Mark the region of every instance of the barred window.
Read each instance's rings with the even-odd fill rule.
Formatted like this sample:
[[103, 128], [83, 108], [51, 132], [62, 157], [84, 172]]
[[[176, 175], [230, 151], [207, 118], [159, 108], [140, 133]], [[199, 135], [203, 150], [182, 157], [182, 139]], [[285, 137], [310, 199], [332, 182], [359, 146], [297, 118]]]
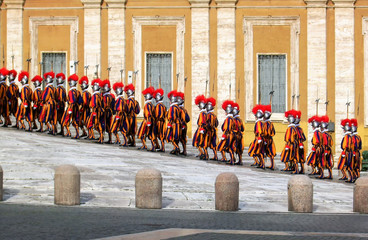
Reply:
[[258, 55], [258, 96], [260, 103], [265, 105], [269, 104], [270, 99], [269, 95], [271, 91], [275, 91], [274, 92], [272, 103], [272, 111], [275, 113], [282, 113], [286, 111], [286, 101], [287, 103], [286, 94], [286, 85], [287, 81], [286, 74], [286, 55], [282, 54], [280, 55]]
[[[66, 53], [43, 52], [42, 55], [42, 76], [40, 77], [43, 77], [44, 73], [52, 71], [55, 72], [55, 75], [61, 72], [65, 74], [65, 75], [67, 79], [66, 68]], [[57, 84], [56, 81], [55, 79], [53, 84], [56, 88]], [[42, 88], [43, 88], [43, 90], [47, 83], [46, 84], [44, 80]], [[67, 89], [66, 85], [67, 81], [64, 82], [64, 87]]]

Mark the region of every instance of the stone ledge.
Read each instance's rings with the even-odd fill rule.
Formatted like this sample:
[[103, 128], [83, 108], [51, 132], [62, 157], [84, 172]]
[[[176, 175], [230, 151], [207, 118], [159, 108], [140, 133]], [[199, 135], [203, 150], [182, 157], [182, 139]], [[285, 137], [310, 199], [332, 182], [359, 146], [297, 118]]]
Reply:
[[218, 7], [235, 7], [235, 6], [238, 1], [239, 0], [216, 0], [216, 3]]
[[332, 1], [336, 7], [354, 7], [354, 5], [356, 1], [357, 0], [332, 0]]
[[106, 4], [107, 2], [108, 8], [125, 8], [126, 0], [105, 0]]
[[309, 7], [326, 7], [326, 5], [328, 1], [326, 0], [304, 0], [304, 1], [307, 5]]
[[188, 0], [192, 7], [202, 7], [204, 8], [209, 7], [210, 0]]
[[81, 0], [81, 1], [85, 8], [101, 8], [102, 1], [100, 0]]

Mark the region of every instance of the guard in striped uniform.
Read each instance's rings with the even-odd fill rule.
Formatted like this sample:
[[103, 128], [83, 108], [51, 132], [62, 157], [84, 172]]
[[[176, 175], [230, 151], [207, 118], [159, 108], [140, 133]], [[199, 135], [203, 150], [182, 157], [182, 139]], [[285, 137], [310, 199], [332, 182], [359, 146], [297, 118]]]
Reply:
[[[341, 172], [343, 176], [338, 180], [347, 180], [347, 182], [352, 182], [353, 180], [353, 174], [352, 170], [353, 166], [353, 154], [351, 150], [353, 143], [352, 145], [351, 128], [351, 124], [350, 119], [344, 119], [340, 122], [344, 132], [344, 136], [341, 142], [341, 147], [342, 151], [339, 158], [338, 163], [338, 168]], [[348, 171], [350, 178], [351, 179], [348, 179], [346, 171]]]
[[35, 89], [32, 94], [33, 108], [33, 129], [37, 129], [37, 127], [36, 120], [38, 120], [40, 124], [41, 122], [39, 118], [41, 112], [42, 94], [41, 85], [43, 80], [41, 76], [37, 75], [32, 79]]
[[[56, 102], [57, 116], [57, 121], [60, 125], [61, 127], [61, 131], [57, 134], [64, 136], [64, 129], [62, 121], [63, 116], [64, 116], [66, 104], [67, 100], [66, 91], [64, 87], [64, 83], [66, 78], [64, 74], [65, 73], [58, 73], [56, 76], [57, 87], [56, 90], [56, 99], [55, 97]], [[66, 136], [70, 136], [70, 130], [69, 132]]]
[[352, 131], [351, 138], [352, 136], [352, 150], [353, 154], [354, 162], [353, 170], [355, 179], [353, 181], [360, 177], [361, 156], [361, 154], [360, 152], [362, 148], [362, 142], [361, 137], [357, 134], [358, 124], [357, 119], [351, 119]]
[[91, 94], [88, 90], [89, 85], [87, 84], [89, 83], [88, 78], [87, 76], [84, 76], [80, 78], [78, 82], [82, 90], [81, 97], [82, 100], [80, 106], [80, 119], [79, 126], [82, 130], [83, 132], [81, 136], [82, 137], [88, 136], [86, 131], [85, 128], [87, 129], [87, 125], [88, 119], [90, 115], [90, 106]]
[[18, 79], [22, 86], [20, 90], [20, 98], [21, 102], [18, 109], [17, 116], [17, 121], [18, 121], [20, 125], [20, 129], [25, 129], [24, 121], [23, 120], [25, 119], [29, 125], [29, 127], [27, 131], [32, 131], [32, 124], [33, 118], [31, 102], [32, 104], [32, 91], [28, 84], [29, 80], [29, 76], [28, 72], [22, 71], [19, 75]]
[[199, 151], [199, 155], [200, 159], [205, 159], [206, 157], [205, 140], [207, 124], [206, 103], [206, 99], [204, 95], [198, 95], [195, 99], [195, 103], [199, 108], [200, 111], [197, 122], [197, 129], [194, 134], [192, 140], [192, 145], [198, 149]]
[[333, 179], [332, 170], [334, 163], [333, 156], [332, 152], [333, 140], [331, 136], [328, 132], [329, 117], [327, 116], [322, 116], [321, 119], [321, 128], [323, 147], [322, 164], [321, 162], [322, 168], [322, 174], [320, 175], [323, 175], [323, 171], [326, 167], [327, 168], [329, 175], [326, 179]]
[[237, 103], [235, 103], [231, 106], [233, 106], [233, 113], [235, 125], [234, 132], [234, 146], [235, 152], [238, 156], [239, 160], [234, 164], [239, 165], [243, 165], [242, 160], [242, 156], [245, 145], [244, 146], [243, 134], [245, 130], [244, 122], [242, 120], [239, 115], [240, 109], [239, 104]]
[[180, 141], [183, 147], [183, 151], [179, 153], [182, 155], [187, 156], [186, 146], [187, 142], [187, 125], [190, 121], [190, 117], [187, 110], [184, 108], [185, 97], [183, 92], [178, 92], [178, 96], [177, 98], [178, 104], [180, 111], [180, 126], [181, 124], [180, 133]]
[[[235, 125], [232, 112], [233, 112], [233, 101], [229, 100], [227, 100], [223, 102], [222, 107], [223, 109], [226, 113], [227, 114], [221, 128], [223, 133], [217, 147], [217, 150], [221, 152], [222, 156], [221, 162], [225, 162], [228, 164], [235, 165], [234, 146], [230, 144], [234, 143], [233, 142]], [[226, 153], [227, 151], [230, 155], [230, 159], [228, 162], [226, 158]]]
[[133, 84], [128, 84], [124, 89], [128, 97], [126, 101], [127, 105], [127, 118], [126, 118], [128, 129], [127, 135], [128, 141], [128, 145], [130, 146], [134, 146], [136, 145], [135, 140], [135, 136], [137, 128], [137, 122], [136, 117], [140, 112], [140, 107], [138, 101], [136, 101], [134, 96], [135, 90], [135, 86], [134, 88]]
[[154, 106], [152, 102], [152, 100], [154, 93], [155, 89], [153, 87], [149, 87], [142, 91], [142, 93], [144, 96], [145, 100], [145, 104], [143, 110], [143, 114], [144, 118], [142, 122], [138, 131], [137, 136], [142, 142], [142, 146], [137, 149], [142, 150], [147, 149], [146, 140], [146, 138], [150, 139], [152, 146], [153, 147], [149, 150], [151, 151], [155, 151], [154, 134], [153, 130], [154, 114]]
[[121, 144], [120, 138], [118, 133], [121, 131], [123, 138], [124, 142], [123, 146], [127, 146], [127, 140], [126, 133], [128, 129], [127, 130], [126, 119], [126, 107], [127, 109], [126, 103], [123, 97], [123, 94], [124, 84], [118, 82], [113, 85], [113, 89], [115, 92], [117, 96], [115, 100], [114, 111], [116, 114], [111, 124], [111, 131], [115, 136], [116, 139], [115, 144]]
[[102, 144], [104, 139], [104, 134], [101, 122], [102, 122], [103, 116], [103, 98], [100, 93], [100, 90], [103, 85], [102, 86], [102, 81], [99, 79], [95, 79], [92, 81], [92, 85], [93, 93], [91, 97], [90, 105], [91, 113], [90, 118], [89, 116], [87, 127], [89, 132], [89, 136], [88, 139], [95, 140], [93, 128], [99, 132], [99, 139], [98, 143]]
[[284, 140], [285, 142], [285, 146], [281, 154], [281, 160], [285, 165], [285, 169], [284, 167], [283, 171], [289, 171], [291, 167], [295, 168], [294, 169], [295, 174], [296, 173], [298, 172], [298, 168], [297, 164], [295, 167], [296, 159], [295, 161], [296, 150], [297, 134], [295, 125], [296, 115], [296, 111], [292, 109], [292, 110], [287, 111], [285, 112], [285, 116], [287, 119], [289, 124], [285, 134]]
[[272, 112], [271, 105], [265, 105], [264, 108], [264, 120], [263, 124], [264, 130], [263, 128], [264, 138], [264, 150], [265, 156], [269, 158], [271, 163], [270, 167], [267, 167], [272, 170], [274, 170], [275, 169], [274, 158], [276, 156], [276, 152], [275, 145], [273, 139], [274, 134], [275, 136], [275, 129], [273, 124], [270, 119]]
[[305, 140], [306, 142], [306, 138], [302, 128], [300, 126], [301, 115], [301, 111], [296, 111], [295, 114], [295, 127], [296, 133], [297, 133], [295, 154], [296, 162], [300, 164], [300, 169], [299, 174], [304, 174], [305, 155], [304, 144]]
[[[208, 155], [208, 148], [212, 149], [214, 155], [215, 156], [209, 160], [213, 160], [217, 161], [218, 160], [217, 151], [217, 143], [218, 145], [217, 138], [217, 128], [219, 124], [217, 117], [214, 113], [214, 109], [216, 105], [216, 101], [217, 100], [212, 97], [210, 97], [206, 99], [206, 111], [207, 109], [206, 118], [206, 127], [205, 144], [204, 142], [205, 150], [206, 154]], [[207, 155], [206, 157], [209, 158]]]
[[313, 135], [311, 140], [312, 146], [312, 150], [309, 154], [307, 160], [307, 164], [312, 167], [312, 171], [310, 175], [320, 174], [320, 179], [324, 178], [323, 169], [321, 168], [322, 164], [321, 165], [323, 149], [322, 143], [322, 135], [320, 130], [321, 118], [318, 116], [314, 116], [310, 118], [309, 117], [308, 122], [312, 125], [313, 131]]
[[41, 123], [42, 121], [41, 126], [39, 131], [43, 132], [43, 124], [47, 124], [48, 129], [50, 134], [56, 135], [56, 130], [57, 130], [56, 126], [57, 120], [57, 111], [55, 97], [56, 99], [56, 90], [54, 86], [53, 85], [54, 78], [55, 76], [54, 72], [49, 72], [44, 74], [44, 79], [46, 80], [47, 84], [43, 92], [42, 99], [42, 110], [40, 115]]
[[114, 112], [113, 114], [113, 109], [115, 105], [115, 100], [114, 95], [111, 94], [111, 86], [110, 81], [107, 79], [102, 82], [103, 96], [103, 101], [104, 115], [102, 125], [103, 129], [108, 133], [109, 140], [105, 143], [112, 144], [112, 134], [111, 129], [113, 118]]
[[[9, 85], [7, 93], [7, 97], [9, 106], [9, 117], [12, 113], [13, 116], [15, 116], [18, 108], [19, 88], [15, 81], [17, 74], [18, 73], [14, 70], [10, 70], [8, 75], [10, 84]], [[8, 119], [8, 125], [11, 125], [10, 116]], [[18, 127], [18, 123], [17, 122], [15, 127]]]
[[263, 120], [264, 114], [264, 109], [263, 105], [256, 105], [252, 110], [252, 111], [256, 118], [256, 120], [254, 128], [255, 139], [251, 142], [250, 147], [249, 145], [248, 155], [254, 158], [254, 162], [252, 166], [258, 165], [259, 168], [261, 168], [265, 169], [264, 158], [264, 138], [263, 140], [264, 134]]
[[163, 89], [159, 88], [160, 89], [156, 89], [154, 93], [154, 97], [156, 101], [156, 105], [154, 111], [155, 118], [154, 125], [154, 132], [157, 143], [156, 143], [159, 147], [158, 140], [159, 138], [161, 145], [161, 146], [159, 150], [161, 152], [165, 152], [165, 133], [166, 125], [165, 127], [166, 119], [166, 114], [167, 110], [165, 105], [163, 103], [164, 93]]
[[[6, 127], [8, 122], [9, 108], [8, 99], [7, 95], [8, 87], [6, 83], [6, 78], [9, 72], [8, 71], [6, 68], [2, 68], [1, 70], [0, 68], [0, 117], [2, 116], [4, 120], [4, 123], [3, 127]], [[1, 120], [0, 118], [0, 123], [3, 123]]]
[[70, 121], [74, 127], [76, 132], [76, 137], [75, 135], [74, 139], [79, 139], [79, 129], [80, 115], [79, 104], [81, 99], [81, 95], [79, 91], [77, 89], [78, 77], [76, 74], [72, 74], [74, 75], [69, 76], [68, 81], [70, 89], [69, 88], [68, 97], [68, 107], [63, 116], [62, 119], [61, 124], [62, 122], [62, 128], [66, 127], [67, 131], [66, 137], [71, 137], [70, 128]]
[[166, 131], [165, 136], [166, 141], [171, 143], [172, 144], [174, 148], [173, 149], [170, 153], [171, 154], [179, 155], [180, 151], [180, 149], [178, 143], [180, 139], [180, 114], [181, 110], [179, 108], [177, 100], [177, 92], [178, 91], [174, 90], [168, 93], [168, 97], [170, 100], [170, 106], [168, 110], [167, 117], [167, 127]]

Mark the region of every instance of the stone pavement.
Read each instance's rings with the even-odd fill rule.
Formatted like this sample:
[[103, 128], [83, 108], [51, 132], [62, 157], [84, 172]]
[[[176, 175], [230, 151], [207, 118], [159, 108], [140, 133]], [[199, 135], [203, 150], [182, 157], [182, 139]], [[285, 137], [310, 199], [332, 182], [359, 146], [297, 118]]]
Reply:
[[[248, 166], [253, 162], [250, 158], [244, 156], [245, 166], [230, 166], [211, 161], [203, 161], [196, 159], [194, 149], [189, 149], [189, 157], [179, 157], [164, 153], [163, 154], [140, 151], [135, 148], [123, 148], [116, 145], [99, 144], [85, 140], [75, 140], [58, 136], [54, 136], [43, 133], [30, 133], [11, 128], [0, 128], [0, 164], [4, 171], [4, 187], [5, 191], [3, 204], [20, 204], [53, 205], [53, 181], [54, 169], [61, 164], [75, 164], [81, 172], [81, 207], [115, 207], [134, 208], [134, 181], [137, 171], [146, 167], [153, 167], [158, 169], [162, 172], [163, 180], [163, 208], [168, 209], [201, 210], [214, 210], [214, 183], [217, 175], [223, 172], [233, 172], [238, 176], [240, 184], [240, 200], [239, 205], [240, 211], [275, 212], [287, 212], [287, 183], [291, 175], [280, 171], [262, 170]], [[353, 185], [336, 181], [313, 179], [314, 189], [314, 212], [321, 213], [352, 213], [353, 191]], [[281, 162], [277, 160], [278, 167], [282, 168]], [[333, 177], [338, 178], [336, 170]]]

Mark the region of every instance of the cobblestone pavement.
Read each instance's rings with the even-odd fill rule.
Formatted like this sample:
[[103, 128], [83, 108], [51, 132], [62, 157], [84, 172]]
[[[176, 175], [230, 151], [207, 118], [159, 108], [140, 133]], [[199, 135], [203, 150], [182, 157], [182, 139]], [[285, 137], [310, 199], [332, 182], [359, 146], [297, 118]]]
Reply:
[[144, 238], [144, 234], [138, 235], [131, 235], [135, 238], [128, 238], [131, 234], [176, 228], [177, 229], [207, 229], [205, 233], [183, 236], [175, 239], [313, 239], [368, 239], [368, 215], [350, 214], [306, 214], [284, 213], [234, 212], [174, 210], [146, 210], [123, 208], [64, 207], [58, 206], [39, 206], [8, 204], [0, 204], [0, 239], [89, 239], [119, 236], [110, 239], [157, 239], [155, 234], [148, 238]]

